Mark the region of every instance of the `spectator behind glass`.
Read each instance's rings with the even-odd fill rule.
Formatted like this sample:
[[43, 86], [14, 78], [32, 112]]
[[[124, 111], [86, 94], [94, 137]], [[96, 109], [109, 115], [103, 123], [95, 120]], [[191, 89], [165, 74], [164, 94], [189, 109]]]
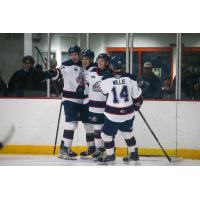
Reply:
[[3, 97], [1, 96], [6, 96], [7, 88], [7, 86], [3, 80], [2, 75], [1, 69], [0, 71], [0, 96]]
[[142, 91], [143, 98], [146, 99], [160, 99], [162, 97], [161, 88], [161, 82], [159, 78], [153, 73], [152, 68], [152, 63], [150, 62], [145, 62], [144, 64], [142, 76], [140, 77], [138, 86], [141, 87]]
[[181, 82], [182, 94], [181, 94], [183, 99], [187, 99], [188, 98], [194, 100], [199, 100], [200, 98], [200, 75], [197, 67], [194, 67], [189, 65], [186, 67], [182, 68], [182, 78]]
[[8, 95], [20, 96], [24, 96], [24, 92], [27, 91], [33, 91], [44, 90], [43, 85], [43, 76], [42, 72], [40, 72], [34, 69], [34, 64], [35, 62], [32, 56], [25, 56], [22, 60], [22, 62], [23, 64], [21, 69], [16, 71], [11, 77], [8, 84]]
[[[64, 86], [63, 78], [61, 77], [57, 78], [59, 79], [53, 80], [50, 82], [50, 89], [51, 87], [50, 92], [51, 96], [60, 96], [63, 88]], [[50, 61], [50, 69], [55, 69], [57, 67], [57, 63], [56, 59], [52, 58]]]
[[162, 93], [163, 99], [171, 99], [173, 98], [174, 100], [175, 96], [175, 85], [172, 83], [171, 82], [170, 77], [166, 77], [162, 86]]

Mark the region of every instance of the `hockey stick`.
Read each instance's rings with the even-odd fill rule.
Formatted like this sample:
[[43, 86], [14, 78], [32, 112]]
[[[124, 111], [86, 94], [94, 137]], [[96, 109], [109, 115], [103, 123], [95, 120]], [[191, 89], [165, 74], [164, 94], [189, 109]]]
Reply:
[[0, 149], [1, 149], [9, 142], [13, 135], [15, 130], [15, 128], [16, 127], [12, 126], [11, 127], [6, 135], [6, 136], [2, 141], [1, 143], [0, 141]]
[[46, 64], [41, 52], [37, 46], [35, 46], [35, 48], [39, 54], [42, 60], [43, 64]]
[[53, 155], [55, 155], [56, 149], [57, 140], [58, 134], [60, 123], [61, 114], [62, 108], [62, 103], [61, 101], [59, 115], [57, 125], [56, 135], [55, 140], [53, 152]]
[[162, 146], [155, 134], [149, 125], [145, 118], [140, 110], [138, 110], [139, 113], [145, 123], [150, 131], [154, 138], [157, 142], [164, 154], [170, 163], [171, 162], [172, 162], [171, 158], [170, 158]]
[[[44, 65], [46, 65], [46, 61], [45, 63], [46, 58], [44, 59], [41, 52], [37, 46], [35, 46], [35, 48], [40, 56]], [[58, 90], [53, 81], [54, 80], [50, 80], [59, 98], [60, 95]]]
[[[60, 122], [61, 113], [62, 109], [62, 103], [61, 101], [59, 115], [57, 125], [56, 135], [55, 140], [53, 152], [53, 155], [55, 155], [56, 149], [57, 140], [59, 128]], [[46, 63], [43, 57], [41, 52], [37, 46], [35, 46], [35, 48], [39, 54], [41, 58], [44, 65], [46, 64]], [[52, 84], [56, 91], [57, 95], [60, 96], [61, 99], [62, 99], [62, 94], [61, 97], [60, 95], [57, 88], [51, 79], [52, 83]]]

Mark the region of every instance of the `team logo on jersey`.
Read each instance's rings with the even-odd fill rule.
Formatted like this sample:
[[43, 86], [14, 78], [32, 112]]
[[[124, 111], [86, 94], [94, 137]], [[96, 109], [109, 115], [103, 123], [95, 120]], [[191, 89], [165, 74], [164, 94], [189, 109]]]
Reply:
[[92, 90], [95, 92], [102, 92], [100, 85], [101, 81], [98, 81], [93, 85]]
[[96, 122], [97, 121], [97, 117], [93, 117], [92, 116], [91, 121]]
[[95, 78], [95, 76], [91, 76], [91, 78]]
[[121, 75], [120, 74], [116, 74], [115, 77], [117, 79], [121, 78]]
[[84, 73], [80, 72], [78, 77], [76, 78], [76, 82], [79, 84], [84, 84], [85, 80], [85, 78]]
[[124, 114], [126, 111], [124, 110], [120, 110], [120, 113]]

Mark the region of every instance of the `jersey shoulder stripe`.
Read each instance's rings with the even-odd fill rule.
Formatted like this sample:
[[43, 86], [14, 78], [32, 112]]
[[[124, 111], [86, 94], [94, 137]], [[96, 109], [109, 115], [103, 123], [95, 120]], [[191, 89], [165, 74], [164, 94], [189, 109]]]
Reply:
[[80, 62], [76, 63], [75, 64], [72, 60], [69, 60], [62, 62], [62, 65], [66, 67], [66, 66], [70, 66], [75, 65], [79, 67], [81, 67], [81, 66]]
[[102, 79], [103, 80], [110, 79], [108, 78], [113, 78], [114, 76], [114, 75], [109, 73], [109, 74], [104, 75]]
[[97, 72], [96, 69], [98, 68], [94, 67], [89, 71], [92, 72]]

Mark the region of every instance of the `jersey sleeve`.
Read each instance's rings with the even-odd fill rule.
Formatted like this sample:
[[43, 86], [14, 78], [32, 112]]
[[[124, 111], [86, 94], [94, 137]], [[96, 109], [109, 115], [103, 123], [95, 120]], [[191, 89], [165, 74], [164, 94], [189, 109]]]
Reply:
[[106, 80], [102, 80], [100, 84], [101, 90], [104, 95], [108, 94], [109, 92], [108, 93], [108, 88], [107, 81]]
[[91, 73], [90, 71], [87, 75], [85, 72], [84, 77], [84, 81], [85, 85], [89, 85], [89, 81], [91, 74]]
[[55, 76], [52, 77], [52, 80], [56, 80], [62, 78], [63, 73], [65, 68], [63, 67], [65, 66], [61, 66], [55, 69], [55, 72], [56, 70]]
[[142, 92], [141, 88], [139, 88], [136, 81], [132, 80], [132, 92], [131, 90], [132, 94], [132, 98], [135, 99], [136, 99], [141, 96]]
[[139, 88], [137, 82], [132, 80], [132, 98], [133, 102], [134, 110], [137, 111], [139, 110], [143, 103], [142, 92], [141, 88]]

